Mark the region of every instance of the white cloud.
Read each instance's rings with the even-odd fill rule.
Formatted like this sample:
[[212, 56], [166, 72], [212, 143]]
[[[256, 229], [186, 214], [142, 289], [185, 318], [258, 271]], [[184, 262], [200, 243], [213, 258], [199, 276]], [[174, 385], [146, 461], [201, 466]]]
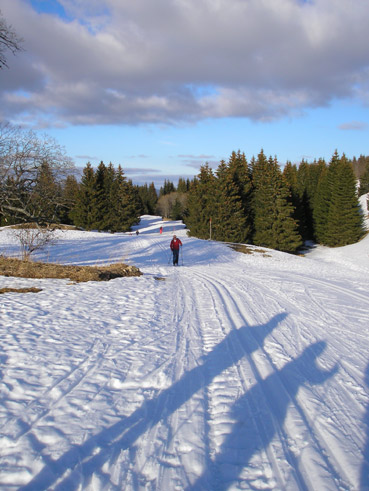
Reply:
[[369, 3], [359, 0], [353, 5], [351, 0], [316, 0], [310, 3], [293, 0], [126, 0], [60, 0], [69, 19], [35, 13], [27, 0], [2, 0], [2, 13], [24, 40], [25, 52], [9, 60], [10, 70], [2, 70], [0, 81], [1, 117], [19, 121], [32, 120], [40, 124], [55, 124], [172, 123], [233, 116], [245, 117], [262, 121], [301, 114], [304, 109], [329, 104], [330, 100], [356, 96], [365, 101], [369, 77], [369, 31], [366, 26], [369, 15]]
[[340, 125], [339, 124], [339, 129], [344, 130], [351, 130], [358, 131], [365, 130], [368, 128], [368, 124], [364, 122], [356, 121], [352, 121], [350, 122], [344, 123]]

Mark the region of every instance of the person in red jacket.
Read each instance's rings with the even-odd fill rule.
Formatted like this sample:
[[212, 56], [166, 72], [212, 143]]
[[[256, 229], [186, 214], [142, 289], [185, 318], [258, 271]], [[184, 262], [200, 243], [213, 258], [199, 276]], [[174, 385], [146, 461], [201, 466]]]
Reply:
[[181, 245], [182, 247], [182, 243], [181, 240], [174, 235], [172, 240], [170, 244], [170, 247], [172, 251], [173, 255], [173, 265], [177, 265], [178, 267], [179, 251]]

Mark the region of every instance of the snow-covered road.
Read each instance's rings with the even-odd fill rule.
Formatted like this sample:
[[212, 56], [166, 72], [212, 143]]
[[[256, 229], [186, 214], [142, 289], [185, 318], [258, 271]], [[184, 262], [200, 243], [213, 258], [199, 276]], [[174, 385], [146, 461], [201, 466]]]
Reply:
[[[80, 264], [96, 264], [124, 260], [141, 268], [143, 277], [118, 279], [103, 283], [72, 284], [61, 280], [31, 280], [1, 277], [2, 286], [40, 286], [43, 290], [38, 293], [0, 295], [0, 489], [51, 490], [224, 490], [228, 489], [277, 490], [369, 490], [369, 273], [368, 239], [357, 245], [354, 260], [334, 261], [328, 251], [314, 251], [305, 258], [256, 248], [253, 254], [239, 254], [223, 244], [188, 238], [178, 223], [159, 222], [158, 218], [143, 217], [139, 235], [65, 232], [55, 246], [44, 253], [51, 261]], [[184, 243], [180, 268], [171, 267], [168, 245], [174, 231]], [[18, 250], [7, 228], [0, 233], [0, 250], [14, 255]], [[163, 223], [164, 234], [157, 233]]]

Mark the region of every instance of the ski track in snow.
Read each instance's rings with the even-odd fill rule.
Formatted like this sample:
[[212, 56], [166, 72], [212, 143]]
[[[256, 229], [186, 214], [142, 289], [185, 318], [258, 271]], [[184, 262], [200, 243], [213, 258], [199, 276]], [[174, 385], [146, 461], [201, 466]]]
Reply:
[[[122, 260], [138, 266], [145, 274], [139, 278], [125, 278], [99, 283], [72, 284], [64, 280], [34, 280], [1, 277], [3, 286], [37, 286], [43, 289], [38, 293], [0, 295], [0, 489], [9, 490], [71, 489], [103, 490], [350, 490], [369, 489], [368, 463], [369, 453], [368, 337], [369, 323], [369, 260], [359, 271], [316, 259], [290, 256], [272, 250], [243, 256], [225, 245], [189, 238], [178, 222], [161, 222], [159, 218], [143, 217], [139, 235], [67, 232], [54, 247], [43, 253], [51, 261], [80, 264], [102, 264]], [[171, 267], [168, 246], [174, 230], [184, 243], [181, 267]], [[0, 250], [17, 255], [17, 248], [9, 230], [0, 232]], [[162, 223], [164, 235], [157, 233]]]

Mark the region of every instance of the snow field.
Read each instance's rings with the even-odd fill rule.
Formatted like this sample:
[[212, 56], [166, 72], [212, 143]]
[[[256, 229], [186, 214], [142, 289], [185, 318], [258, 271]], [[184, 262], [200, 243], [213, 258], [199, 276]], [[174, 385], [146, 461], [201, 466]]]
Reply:
[[[231, 250], [226, 245], [187, 237], [180, 222], [163, 222], [157, 217], [142, 217], [139, 235], [62, 232], [56, 245], [37, 256], [55, 262], [91, 265], [123, 260], [142, 269], [143, 277], [74, 284], [64, 280], [33, 280], [1, 277], [2, 286], [37, 286], [43, 289], [40, 293], [0, 295], [0, 489], [209, 490], [242, 489], [265, 490], [359, 490], [369, 488], [369, 416], [368, 361], [369, 345], [369, 273], [368, 239], [339, 250], [315, 249], [302, 258], [272, 251], [244, 255]], [[183, 266], [174, 269], [170, 264], [169, 243], [174, 232], [183, 240]], [[16, 255], [19, 249], [9, 229], [1, 229], [0, 250]], [[165, 233], [158, 233], [161, 224]]]

